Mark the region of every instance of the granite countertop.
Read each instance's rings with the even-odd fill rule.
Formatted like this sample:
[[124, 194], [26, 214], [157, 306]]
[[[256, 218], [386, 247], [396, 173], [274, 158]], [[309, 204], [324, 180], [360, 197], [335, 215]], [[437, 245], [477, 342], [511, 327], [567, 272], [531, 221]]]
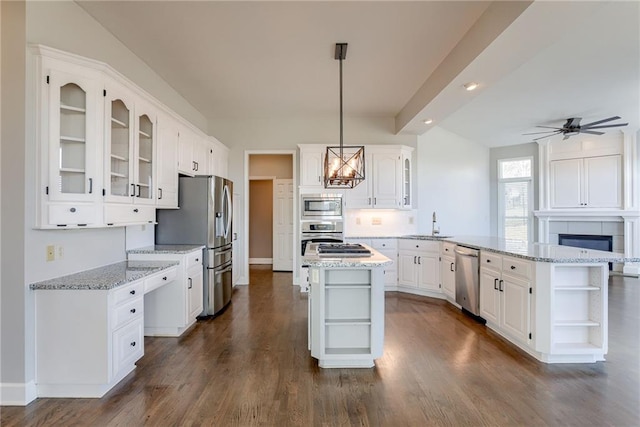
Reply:
[[618, 262], [640, 262], [640, 258], [625, 257], [624, 254], [604, 251], [557, 245], [537, 243], [529, 243], [525, 241], [511, 240], [488, 236], [436, 237], [428, 235], [410, 235], [399, 237], [404, 239], [445, 241], [481, 250], [486, 250], [497, 253], [538, 262], [565, 263]]
[[318, 243], [313, 243], [308, 245], [306, 250], [305, 255], [302, 259], [302, 266], [311, 267], [334, 268], [365, 267], [376, 268], [383, 267], [392, 263], [391, 260], [374, 249], [366, 245], [367, 249], [371, 250], [372, 255], [363, 257], [357, 256], [352, 256], [340, 257], [339, 255], [331, 256], [319, 256], [317, 252]]
[[144, 247], [128, 250], [126, 254], [184, 254], [192, 252], [196, 250], [204, 248], [204, 245], [193, 245], [183, 244], [181, 245], [157, 245]]
[[109, 290], [121, 286], [157, 272], [158, 272], [180, 264], [174, 261], [123, 261], [116, 263], [69, 275], [30, 284], [30, 289], [35, 290]]

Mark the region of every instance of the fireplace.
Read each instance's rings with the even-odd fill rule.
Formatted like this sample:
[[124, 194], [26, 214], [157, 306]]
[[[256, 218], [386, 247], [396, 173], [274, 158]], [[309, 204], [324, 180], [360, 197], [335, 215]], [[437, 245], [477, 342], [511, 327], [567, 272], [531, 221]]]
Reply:
[[[558, 244], [568, 246], [612, 252], [613, 240], [613, 236], [597, 235], [589, 235], [567, 234], [558, 234]], [[612, 270], [612, 263], [609, 263], [609, 269]]]

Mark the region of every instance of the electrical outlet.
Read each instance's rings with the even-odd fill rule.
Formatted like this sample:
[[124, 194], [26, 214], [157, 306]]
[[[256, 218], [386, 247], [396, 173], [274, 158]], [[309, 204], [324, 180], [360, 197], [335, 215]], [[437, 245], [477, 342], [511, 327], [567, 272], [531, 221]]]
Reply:
[[46, 260], [47, 262], [54, 261], [55, 259], [55, 246], [53, 245], [47, 245], [46, 250]]
[[355, 221], [356, 225], [361, 225], [361, 219], [360, 217], [356, 217]]
[[372, 220], [371, 224], [374, 225], [381, 225], [382, 223], [382, 219], [379, 217], [373, 217]]
[[56, 249], [56, 258], [59, 259], [63, 259], [64, 257], [64, 250], [63, 246], [57, 246]]
[[414, 224], [414, 220], [413, 216], [411, 216], [408, 218], [408, 222], [410, 225]]

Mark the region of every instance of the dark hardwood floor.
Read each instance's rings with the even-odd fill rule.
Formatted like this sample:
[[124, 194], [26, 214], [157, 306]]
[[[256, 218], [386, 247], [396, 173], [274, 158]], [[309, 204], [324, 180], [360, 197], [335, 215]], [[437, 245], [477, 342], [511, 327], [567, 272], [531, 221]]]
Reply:
[[1, 407], [1, 426], [44, 425], [130, 426], [139, 425], [208, 425], [321, 426], [346, 425], [397, 426], [448, 425], [512, 425], [640, 426], [640, 280], [618, 277], [610, 279], [610, 344], [606, 363], [547, 365], [532, 359], [444, 301], [397, 293], [386, 293], [385, 353], [373, 369], [319, 369], [307, 350], [306, 297], [291, 285], [290, 273], [273, 273], [261, 266], [251, 269], [251, 285], [236, 288], [231, 306], [217, 319], [200, 322], [182, 338], [145, 338], [145, 354], [135, 371], [102, 399], [38, 399], [26, 407]]

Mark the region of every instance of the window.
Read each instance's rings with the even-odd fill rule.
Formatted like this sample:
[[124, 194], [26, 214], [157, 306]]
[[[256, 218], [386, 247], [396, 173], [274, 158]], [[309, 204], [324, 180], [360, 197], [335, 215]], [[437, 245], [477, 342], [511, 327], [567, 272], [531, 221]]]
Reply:
[[508, 239], [532, 241], [532, 215], [533, 203], [532, 178], [533, 158], [502, 159], [498, 161], [498, 236]]

